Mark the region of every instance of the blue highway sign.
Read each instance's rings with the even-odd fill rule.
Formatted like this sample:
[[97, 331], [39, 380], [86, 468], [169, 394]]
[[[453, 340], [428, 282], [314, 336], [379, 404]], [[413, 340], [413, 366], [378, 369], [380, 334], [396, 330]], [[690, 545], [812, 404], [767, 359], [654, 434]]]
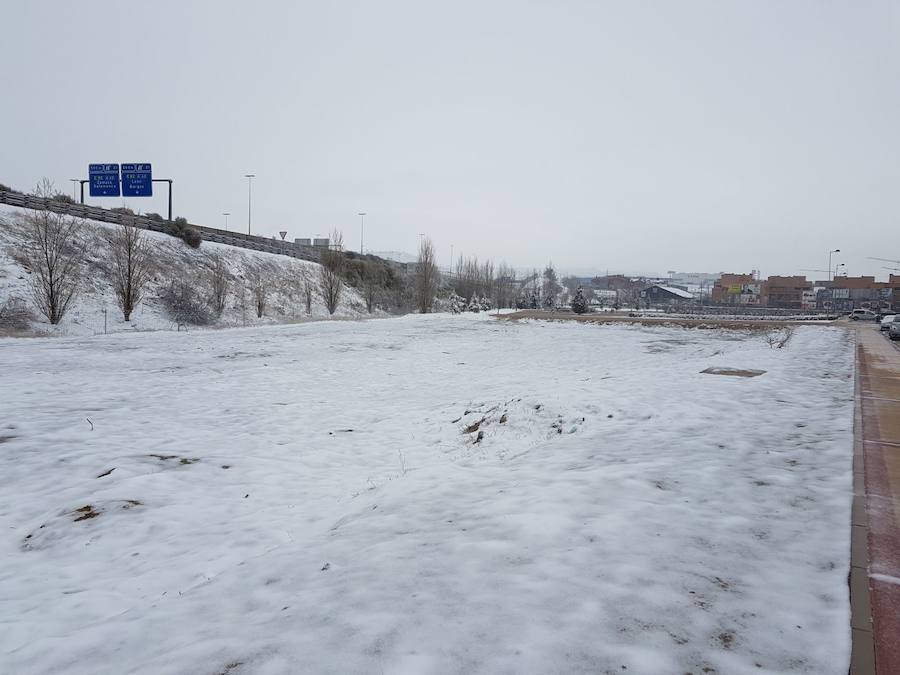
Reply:
[[122, 196], [128, 197], [133, 196], [137, 197], [152, 196], [152, 179], [151, 164], [147, 163], [141, 164], [137, 163], [127, 164], [123, 163], [121, 166], [122, 180]]
[[89, 164], [89, 184], [90, 188], [89, 193], [91, 197], [116, 197], [120, 195], [119, 169], [119, 164]]

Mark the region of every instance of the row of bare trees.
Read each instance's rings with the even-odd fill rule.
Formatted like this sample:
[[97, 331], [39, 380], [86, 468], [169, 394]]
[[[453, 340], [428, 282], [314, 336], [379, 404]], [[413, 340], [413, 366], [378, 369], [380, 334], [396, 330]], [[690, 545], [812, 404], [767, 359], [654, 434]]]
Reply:
[[456, 267], [449, 284], [455, 292], [467, 302], [471, 302], [472, 298], [485, 298], [491, 300], [495, 307], [510, 307], [514, 305], [521, 284], [517, 277], [516, 270], [504, 262], [495, 268], [494, 263], [490, 260], [479, 261], [476, 256], [468, 257], [461, 256], [457, 262]]
[[431, 311], [434, 299], [437, 292], [440, 280], [440, 276], [436, 261], [433, 243], [429, 237], [423, 237], [420, 242], [416, 266], [415, 281], [415, 295], [417, 309], [422, 313], [427, 313]]
[[[88, 238], [83, 220], [50, 211], [33, 211], [22, 217], [23, 245], [20, 258], [30, 272], [30, 290], [35, 307], [52, 325], [59, 324], [74, 303], [97, 253], [96, 241]], [[98, 266], [108, 278], [125, 321], [130, 321], [133, 312], [142, 300], [151, 280], [164, 272], [154, 254], [155, 250], [145, 233], [130, 225], [121, 225], [104, 232], [104, 249]], [[197, 274], [180, 275], [160, 291], [160, 299], [172, 318], [179, 323], [205, 324], [222, 315], [227, 306], [230, 292], [237, 281], [220, 253], [214, 252], [201, 258]], [[337, 312], [344, 286], [341, 276], [344, 264], [344, 255], [336, 248], [325, 253], [316, 278], [304, 272], [301, 280], [291, 288], [299, 288], [307, 315], [312, 313], [314, 295], [319, 295], [330, 314]], [[259, 261], [246, 267], [240, 287], [234, 290], [240, 310], [252, 309], [259, 318], [263, 317], [280, 275], [272, 262]], [[368, 310], [373, 312], [379, 277], [373, 271], [370, 286], [363, 289]], [[11, 306], [4, 308], [4, 319], [11, 321]], [[335, 232], [335, 241], [340, 247], [341, 235]], [[19, 320], [21, 312], [17, 308], [15, 317]]]

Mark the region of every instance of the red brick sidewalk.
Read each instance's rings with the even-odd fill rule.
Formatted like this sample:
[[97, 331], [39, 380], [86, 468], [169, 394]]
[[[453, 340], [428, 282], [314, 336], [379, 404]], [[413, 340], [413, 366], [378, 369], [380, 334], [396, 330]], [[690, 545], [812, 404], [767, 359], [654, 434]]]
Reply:
[[[875, 672], [879, 675], [900, 675], [900, 351], [873, 326], [860, 326], [857, 331], [858, 413], [856, 439], [864, 463], [865, 519], [868, 529], [867, 536], [868, 574], [864, 577], [858, 564], [866, 552], [857, 550], [852, 555], [852, 570], [860, 570], [856, 581], [851, 571], [851, 589], [854, 596], [854, 667], [851, 672], [866, 672], [865, 626], [861, 621], [859, 608], [865, 606], [863, 581], [867, 582], [871, 607], [871, 637], [874, 643]], [[853, 533], [865, 533], [865, 527], [854, 518]]]

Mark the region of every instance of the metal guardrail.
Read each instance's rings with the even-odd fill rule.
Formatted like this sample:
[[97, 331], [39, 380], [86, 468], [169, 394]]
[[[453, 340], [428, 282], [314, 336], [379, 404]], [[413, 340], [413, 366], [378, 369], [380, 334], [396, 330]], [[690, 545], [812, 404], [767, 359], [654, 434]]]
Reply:
[[[110, 223], [135, 226], [140, 229], [164, 233], [171, 233], [167, 221], [158, 220], [141, 215], [125, 213], [98, 207], [0, 190], [0, 203], [22, 208], [55, 212], [76, 217]], [[321, 260], [321, 250], [314, 247], [298, 245], [292, 242], [268, 239], [264, 237], [233, 232], [187, 223], [201, 233], [202, 238], [207, 241], [316, 262]]]

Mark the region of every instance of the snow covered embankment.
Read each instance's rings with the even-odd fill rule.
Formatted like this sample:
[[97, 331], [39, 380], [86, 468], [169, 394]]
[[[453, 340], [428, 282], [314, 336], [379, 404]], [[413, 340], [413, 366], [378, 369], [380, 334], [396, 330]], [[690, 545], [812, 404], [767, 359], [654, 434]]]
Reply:
[[[311, 262], [204, 241], [199, 249], [192, 249], [179, 240], [164, 234], [142, 231], [153, 251], [157, 269], [145, 291], [143, 301], [137, 306], [129, 323], [124, 321], [105, 270], [110, 262], [106, 235], [118, 225], [85, 220], [83, 235], [88, 254], [81, 267], [82, 286], [76, 302], [59, 326], [52, 326], [34, 309], [29, 284], [30, 272], [23, 266], [20, 255], [25, 238], [24, 230], [17, 221], [26, 211], [0, 206], [0, 308], [9, 299], [19, 299], [29, 305], [31, 317], [26, 333], [57, 335], [90, 335], [133, 330], [177, 330], [179, 324], [166, 309], [160, 297], [173, 281], [187, 280], [202, 304], [210, 294], [208, 271], [217, 256], [224, 262], [228, 281], [227, 301], [221, 316], [212, 316], [210, 326], [220, 327], [299, 322], [304, 320], [330, 318], [329, 314], [317, 290], [319, 265]], [[359, 318], [366, 315], [365, 304], [356, 290], [345, 286], [335, 318]], [[259, 269], [270, 278], [263, 318], [258, 318], [250, 278]], [[311, 312], [307, 315], [305, 290], [307, 280], [313, 288]]]

